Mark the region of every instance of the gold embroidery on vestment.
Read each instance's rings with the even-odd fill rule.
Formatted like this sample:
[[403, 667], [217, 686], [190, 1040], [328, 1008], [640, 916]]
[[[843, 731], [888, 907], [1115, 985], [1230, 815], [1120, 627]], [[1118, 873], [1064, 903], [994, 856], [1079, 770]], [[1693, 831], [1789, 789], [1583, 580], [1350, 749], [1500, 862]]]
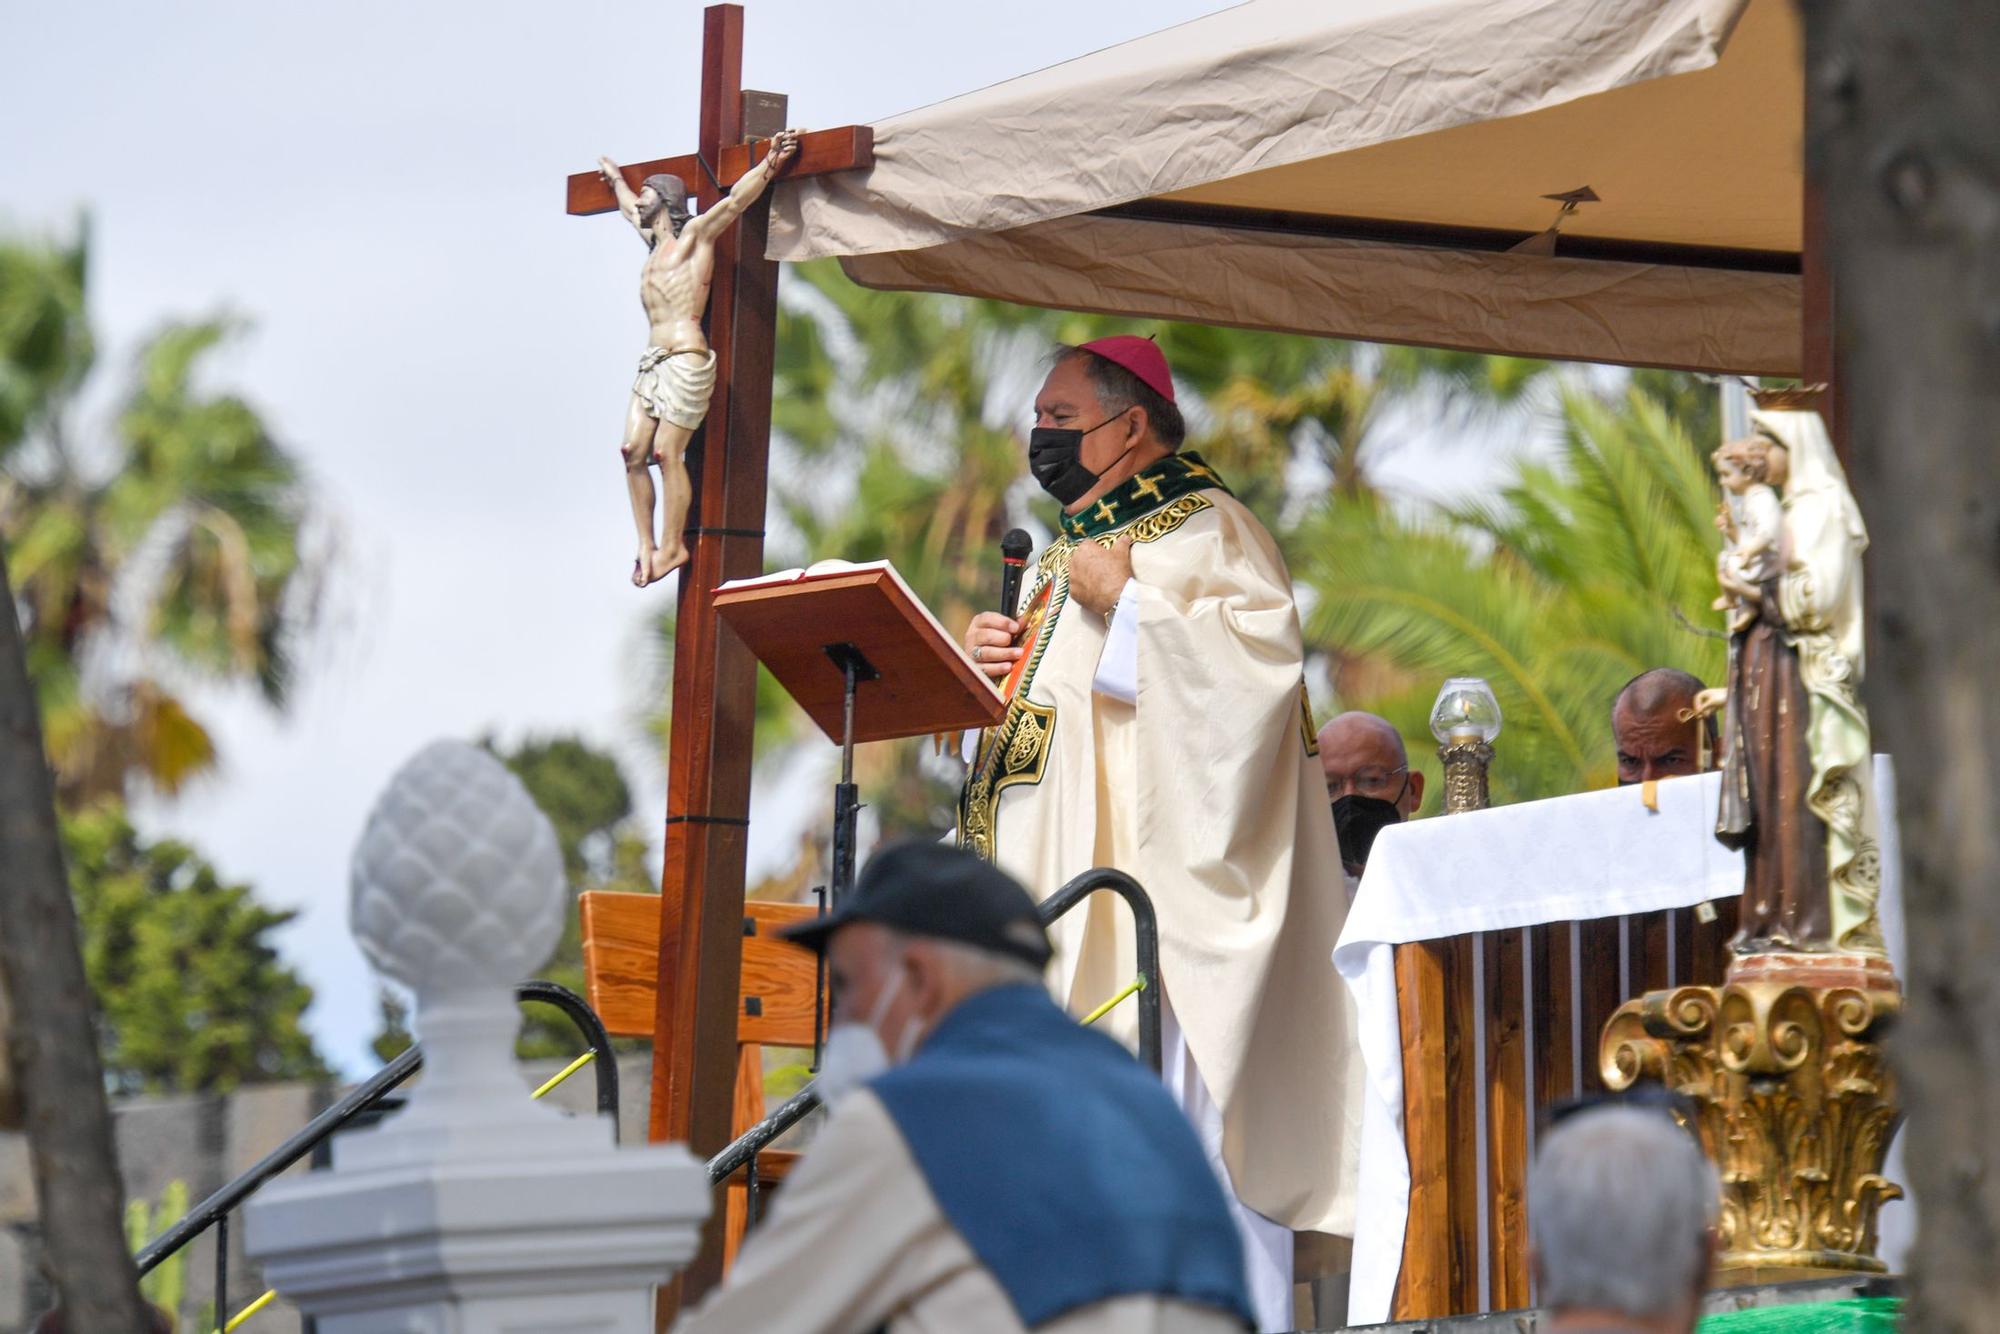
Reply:
[[1152, 542], [1176, 530], [1195, 514], [1213, 507], [1211, 501], [1202, 493], [1190, 493], [1161, 508], [1139, 518], [1121, 529], [1096, 535], [1091, 540], [1108, 549], [1120, 539], [1128, 536], [1136, 543]]
[[1032, 606], [1044, 584], [1050, 585], [1043, 629], [1036, 639], [1024, 672], [999, 726], [984, 733], [959, 804], [958, 845], [991, 862], [995, 857], [998, 807], [1001, 793], [1011, 785], [1039, 783], [1044, 773], [1053, 738], [1056, 707], [1034, 703], [1027, 695], [1067, 597], [1069, 557], [1075, 542], [1063, 538], [1051, 544], [1037, 561], [1037, 577], [1026, 602]]
[[[1037, 561], [1037, 576], [1023, 605], [1032, 605], [1044, 582], [1052, 584], [1044, 625], [1000, 725], [984, 733], [959, 804], [959, 845], [990, 861], [995, 855], [999, 798], [1007, 786], [1040, 783], [1053, 742], [1055, 706], [1037, 704], [1027, 697], [1041, 659], [1054, 636], [1067, 598], [1069, 562], [1080, 540], [1066, 536], [1051, 543]], [[1177, 530], [1193, 516], [1214, 505], [1203, 493], [1188, 493], [1114, 531], [1083, 539], [1107, 548], [1128, 535], [1136, 543], [1150, 543]], [[1302, 726], [1306, 733], [1309, 753], [1317, 753], [1310, 726], [1310, 705], [1301, 682]]]

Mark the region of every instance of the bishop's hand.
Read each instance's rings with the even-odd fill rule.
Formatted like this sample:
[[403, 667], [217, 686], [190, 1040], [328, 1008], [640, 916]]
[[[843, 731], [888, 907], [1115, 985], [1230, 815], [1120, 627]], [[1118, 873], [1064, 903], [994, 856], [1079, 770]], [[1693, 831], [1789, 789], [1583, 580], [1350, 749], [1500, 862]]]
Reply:
[[1115, 607], [1126, 583], [1133, 577], [1131, 550], [1133, 540], [1127, 535], [1108, 548], [1088, 540], [1079, 543], [1070, 558], [1068, 596], [1100, 615], [1108, 616]]
[[998, 612], [978, 612], [965, 632], [964, 645], [967, 653], [983, 673], [996, 680], [1004, 678], [1024, 651], [1012, 645], [1020, 629], [1020, 622]]

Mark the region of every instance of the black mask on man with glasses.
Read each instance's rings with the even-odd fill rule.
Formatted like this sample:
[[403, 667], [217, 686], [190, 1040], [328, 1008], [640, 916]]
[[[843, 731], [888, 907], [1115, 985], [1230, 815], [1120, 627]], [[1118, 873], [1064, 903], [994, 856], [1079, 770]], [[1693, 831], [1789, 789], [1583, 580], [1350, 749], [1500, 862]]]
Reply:
[[1366, 712], [1350, 711], [1333, 717], [1321, 728], [1316, 739], [1344, 868], [1350, 876], [1359, 876], [1368, 859], [1376, 837], [1383, 828], [1406, 819], [1421, 805], [1423, 776], [1411, 770], [1402, 736], [1387, 720]]
[[1405, 817], [1399, 803], [1408, 783], [1407, 771], [1404, 775], [1404, 787], [1393, 801], [1352, 791], [1332, 800], [1331, 806], [1343, 867], [1349, 875], [1358, 876], [1362, 873], [1376, 837], [1383, 828], [1403, 821]]

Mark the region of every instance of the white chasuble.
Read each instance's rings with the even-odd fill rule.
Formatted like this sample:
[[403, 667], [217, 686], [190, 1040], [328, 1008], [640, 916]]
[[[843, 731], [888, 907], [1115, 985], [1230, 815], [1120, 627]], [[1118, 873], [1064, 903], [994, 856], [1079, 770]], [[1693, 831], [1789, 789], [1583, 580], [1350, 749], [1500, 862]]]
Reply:
[[[983, 734], [959, 807], [959, 841], [1005, 868], [1042, 899], [1088, 868], [1108, 865], [1132, 874], [1153, 901], [1159, 924], [1162, 980], [1197, 1066], [1223, 1115], [1223, 1153], [1237, 1196], [1262, 1215], [1295, 1229], [1352, 1235], [1363, 1078], [1350, 998], [1330, 959], [1347, 911], [1343, 875], [1303, 686], [1303, 646], [1288, 573], [1272, 537], [1195, 454], [1172, 455], [1065, 522], [1068, 531], [1042, 553], [1020, 610], [1028, 652], [1003, 723]], [[1068, 599], [1068, 558], [1082, 540], [1109, 544], [1130, 535], [1137, 614], [1137, 701], [1128, 704], [1091, 689], [1107, 634], [1105, 619]], [[1129, 982], [1136, 971], [1131, 920], [1122, 900], [1105, 891], [1055, 923], [1051, 987], [1074, 1014], [1086, 1014]], [[1130, 1046], [1136, 1042], [1136, 1006], [1127, 1001], [1101, 1022]]]

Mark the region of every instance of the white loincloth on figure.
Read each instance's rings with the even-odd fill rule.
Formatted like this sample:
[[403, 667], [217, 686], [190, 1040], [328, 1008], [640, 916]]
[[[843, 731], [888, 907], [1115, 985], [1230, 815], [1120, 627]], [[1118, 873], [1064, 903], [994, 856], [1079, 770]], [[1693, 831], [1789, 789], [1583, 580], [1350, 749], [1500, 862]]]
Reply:
[[640, 361], [633, 392], [644, 402], [648, 415], [691, 431], [699, 428], [705, 418], [715, 381], [716, 356], [713, 351], [671, 350], [649, 346]]
[[1237, 1195], [1222, 1156], [1223, 1125], [1220, 1107], [1214, 1102], [1189, 1049], [1166, 995], [1161, 996], [1162, 1077], [1173, 1097], [1194, 1126], [1210, 1164], [1221, 1183], [1243, 1245], [1247, 1287], [1259, 1331], [1289, 1331], [1295, 1327], [1293, 1281], [1294, 1238], [1292, 1230], [1263, 1216], [1243, 1203]]

